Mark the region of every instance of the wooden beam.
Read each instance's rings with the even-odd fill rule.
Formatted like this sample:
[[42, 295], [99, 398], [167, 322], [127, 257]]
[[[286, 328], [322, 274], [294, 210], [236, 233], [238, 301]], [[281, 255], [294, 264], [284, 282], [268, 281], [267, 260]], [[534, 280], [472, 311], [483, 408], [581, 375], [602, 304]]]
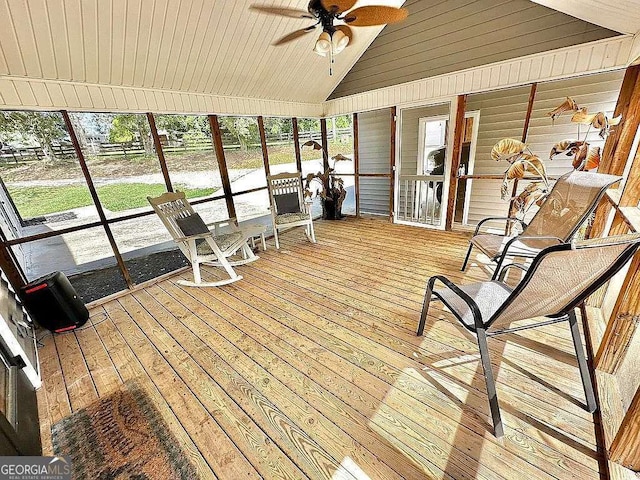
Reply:
[[328, 144], [327, 131], [326, 118], [320, 119], [321, 133], [321, 141], [323, 149], [323, 169], [326, 171], [329, 167], [329, 161]]
[[264, 121], [262, 115], [257, 117], [258, 122], [260, 139], [261, 141], [261, 145], [263, 160], [264, 167], [266, 175], [269, 176], [270, 174], [270, 168], [268, 154], [268, 150], [266, 140], [266, 135], [264, 127]]
[[100, 201], [89, 171], [80, 145], [68, 113], [65, 109], [61, 113], [63, 117], [82, 171], [84, 177], [99, 217], [101, 223], [110, 244], [118, 265], [128, 288], [134, 287], [134, 285], [124, 261], [120, 253]]
[[640, 146], [636, 152], [629, 171], [620, 200], [619, 205], [621, 207], [637, 207], [640, 196]]
[[460, 164], [462, 149], [462, 145], [464, 137], [465, 121], [466, 95], [458, 95], [457, 100], [457, 105], [454, 122], [454, 128], [453, 147], [451, 165], [449, 177], [449, 188], [447, 205], [445, 223], [445, 230], [451, 231], [455, 211], [458, 181], [458, 172]]
[[297, 170], [302, 173], [302, 162], [301, 155], [299, 138], [298, 121], [296, 117], [292, 117], [292, 125], [294, 144], [295, 157], [296, 161]]
[[537, 83], [532, 83], [531, 85], [530, 92], [528, 100], [528, 104], [521, 139], [522, 143], [526, 142], [528, 135], [528, 131], [532, 114], [533, 108], [534, 103], [537, 90]]
[[[603, 173], [607, 173], [620, 175], [624, 170], [624, 163], [627, 157], [621, 158], [621, 150], [627, 150], [627, 155], [640, 120], [638, 116], [638, 111], [640, 104], [638, 97], [640, 93], [640, 65], [627, 67], [614, 112], [614, 116], [622, 115], [622, 123], [618, 126], [614, 128], [612, 133], [607, 139], [603, 151], [601, 164], [598, 170]], [[622, 168], [620, 168], [620, 162], [622, 159]], [[632, 133], [630, 141], [628, 139]], [[635, 105], [631, 104], [635, 101]]]
[[394, 223], [395, 194], [395, 181], [396, 159], [396, 142], [397, 120], [397, 108], [394, 106], [390, 108], [390, 186], [390, 196], [389, 200], [390, 222]]
[[359, 187], [360, 183], [359, 174], [359, 135], [358, 114], [354, 112], [353, 117], [353, 123], [354, 153], [354, 166], [355, 184], [354, 189], [355, 199], [356, 217], [360, 217], [360, 208]]
[[[531, 85], [526, 114], [521, 137], [521, 141], [525, 143], [528, 136], [528, 131], [532, 114], [537, 88], [537, 83], [532, 83]], [[513, 182], [511, 197], [509, 204], [509, 209], [506, 215], [509, 215], [512, 210], [517, 193], [519, 184], [519, 180], [517, 177]], [[509, 223], [507, 227], [507, 235], [511, 234], [512, 223]]]
[[171, 182], [163, 151], [160, 139], [157, 130], [155, 119], [152, 113], [148, 112], [146, 115], [147, 117], [155, 147], [155, 150], [159, 160], [167, 191], [169, 192], [173, 192], [172, 182]]
[[636, 253], [632, 261], [617, 299], [595, 359], [596, 368], [607, 373], [614, 374], [624, 358], [640, 321], [640, 253]]
[[590, 229], [589, 234], [589, 238], [597, 238], [605, 236], [605, 231], [607, 222], [610, 214], [613, 207], [607, 198], [603, 198], [596, 209], [595, 214], [594, 220]]
[[609, 456], [612, 461], [619, 463], [628, 468], [635, 471], [640, 471], [640, 387], [636, 392], [629, 408], [626, 413], [619, 429], [609, 450]]
[[217, 115], [209, 115], [208, 117], [215, 151], [220, 173], [229, 217], [236, 218], [236, 213], [231, 188], [224, 150], [219, 123]]
[[1, 228], [0, 230], [0, 268], [4, 273], [15, 292], [19, 292], [21, 287], [25, 285], [28, 281], [26, 276], [19, 263], [11, 247], [7, 243], [7, 238]]

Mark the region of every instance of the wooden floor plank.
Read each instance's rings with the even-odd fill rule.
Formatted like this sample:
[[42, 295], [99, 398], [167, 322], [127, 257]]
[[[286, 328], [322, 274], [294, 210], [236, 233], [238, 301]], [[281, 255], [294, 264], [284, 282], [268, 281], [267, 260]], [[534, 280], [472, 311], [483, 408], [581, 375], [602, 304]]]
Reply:
[[189, 433], [216, 475], [222, 478], [259, 478], [257, 471], [229, 439], [225, 433], [175, 372], [171, 368], [166, 360], [149, 341], [146, 334], [123, 308], [107, 304], [105, 309], [125, 340], [134, 351], [151, 378]]
[[[262, 251], [260, 261], [237, 268], [245, 280], [219, 288], [194, 289], [175, 285], [176, 278], [191, 276], [187, 271], [94, 308], [88, 326], [71, 335], [45, 339], [41, 355], [44, 381], [41, 427], [44, 431], [58, 420], [133, 378], [148, 391], [183, 449], [188, 453], [203, 478], [390, 478], [505, 479], [518, 478], [595, 479], [601, 476], [592, 417], [582, 409], [583, 395], [568, 328], [564, 324], [490, 340], [490, 349], [506, 428], [503, 440], [492, 437], [486, 396], [476, 346], [441, 306], [434, 307], [426, 336], [418, 339], [414, 332], [427, 276], [441, 273], [461, 283], [488, 279], [482, 265], [458, 271], [469, 240], [466, 234], [417, 229], [373, 219], [351, 219], [341, 222], [316, 222], [317, 245], [311, 245], [297, 230], [281, 235], [282, 249]], [[203, 277], [210, 280], [224, 276], [218, 269], [205, 267]]]
[[126, 342], [110, 318], [94, 327], [109, 354], [110, 358], [123, 382], [134, 381], [147, 393], [160, 413], [170, 432], [174, 435], [182, 449], [186, 452], [200, 477], [204, 479], [217, 478], [204, 458], [201, 452], [193, 441], [190, 434], [182, 424], [169, 404], [162, 395], [160, 391], [154, 383], [137, 356]]
[[[166, 357], [176, 371], [214, 417], [236, 445], [265, 478], [300, 478], [302, 472], [290, 459], [252, 420], [236, 403], [212, 377], [207, 373], [220, 366], [223, 371], [222, 375], [227, 378], [236, 376], [232, 368], [219, 362], [215, 364], [207, 362], [201, 365], [194, 357], [200, 360], [206, 357], [207, 344], [196, 338], [190, 338], [178, 331], [180, 343], [174, 339], [175, 329], [180, 323], [168, 312], [163, 310], [153, 297], [144, 292], [137, 292], [133, 297], [139, 302], [136, 306], [131, 299], [122, 299], [123, 304], [148, 334], [149, 338], [157, 347], [186, 354]], [[293, 428], [287, 424], [287, 417], [273, 408], [268, 408], [267, 398], [257, 398], [249, 383], [243, 383], [241, 379], [235, 379], [239, 386], [235, 392], [239, 394], [247, 393], [247, 398], [255, 400], [256, 408], [264, 410], [266, 418], [278, 427], [283, 427], [282, 432], [288, 439]], [[318, 456], [318, 449], [306, 444], [304, 451], [313, 451], [306, 462]], [[291, 444], [305, 444], [305, 439], [299, 435]], [[166, 333], [156, 327], [160, 325], [165, 329]]]
[[[339, 339], [330, 337], [335, 332], [335, 328], [327, 324], [322, 325], [323, 328], [317, 328], [313, 325], [319, 319], [308, 316], [301, 315], [299, 321], [294, 319], [298, 314], [296, 310], [279, 311], [270, 305], [277, 305], [283, 308], [287, 308], [286, 303], [279, 303], [277, 299], [271, 296], [264, 304], [261, 298], [254, 300], [260, 311], [267, 313], [273, 318], [279, 318], [283, 325], [288, 324], [292, 330], [305, 332], [309, 339], [313, 338], [316, 344], [313, 348], [322, 345], [326, 347], [325, 353], [330, 352], [342, 352], [338, 355], [355, 367], [359, 367], [383, 381], [399, 390], [396, 394], [403, 400], [399, 403], [406, 405], [414, 404], [417, 396], [421, 402], [428, 404], [434, 393], [433, 389], [425, 389], [426, 381], [420, 376], [409, 376], [404, 372], [415, 371], [417, 366], [412, 360], [402, 363], [390, 362], [393, 352], [385, 352], [385, 361], [381, 360], [374, 355], [357, 350], [357, 339], [350, 343], [341, 343]], [[354, 379], [354, 383], [361, 385], [376, 381], [362, 372], [359, 373], [344, 365], [340, 368]], [[430, 411], [429, 418], [425, 418], [421, 415], [415, 419], [416, 423], [427, 422], [439, 414], [443, 415], [440, 422], [446, 422], [449, 411], [445, 409]], [[444, 399], [440, 397], [431, 404], [437, 408], [442, 407]], [[486, 410], [486, 395], [477, 399], [482, 405], [481, 409]], [[476, 425], [477, 430], [482, 432], [486, 431], [488, 424]], [[385, 390], [385, 385], [376, 384], [371, 390]], [[466, 430], [457, 430], [458, 437], [466, 438]], [[477, 380], [477, 374], [465, 379], [472, 384]], [[325, 364], [332, 364], [336, 362], [335, 357], [326, 358]], [[492, 454], [486, 443], [482, 453]], [[252, 318], [257, 318], [258, 312], [247, 313]], [[247, 282], [235, 288], [245, 289]], [[257, 298], [257, 291], [250, 291], [253, 296]], [[376, 349], [369, 342], [370, 352]], [[267, 293], [262, 292], [262, 297], [266, 297]], [[434, 423], [433, 428], [438, 428], [438, 424]], [[287, 337], [286, 331], [281, 337]], [[276, 326], [269, 327], [275, 331]], [[418, 410], [420, 405], [415, 404]], [[513, 462], [518, 463], [514, 458]]]

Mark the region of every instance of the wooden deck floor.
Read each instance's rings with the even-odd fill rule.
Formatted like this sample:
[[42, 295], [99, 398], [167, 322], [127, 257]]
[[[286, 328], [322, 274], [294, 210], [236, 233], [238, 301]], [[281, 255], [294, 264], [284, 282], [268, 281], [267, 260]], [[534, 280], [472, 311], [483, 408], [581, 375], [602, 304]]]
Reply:
[[[442, 310], [433, 310], [424, 338], [414, 336], [426, 279], [432, 274], [446, 274], [458, 282], [488, 278], [482, 267], [474, 266], [464, 275], [458, 270], [466, 247], [466, 236], [395, 225], [378, 220], [352, 219], [341, 222], [316, 222], [318, 245], [308, 244], [299, 229], [284, 234], [280, 253], [271, 247], [257, 262], [239, 268], [245, 279], [223, 288], [194, 289], [177, 286], [174, 277], [91, 310], [91, 325], [75, 333], [45, 338], [40, 354], [45, 382], [39, 396], [45, 450], [50, 450], [50, 425], [119, 387], [125, 380], [136, 379], [150, 393], [163, 417], [205, 479], [278, 478], [391, 479], [395, 478], [502, 479], [602, 479], [593, 418], [583, 409], [584, 398], [567, 325], [561, 324], [489, 340], [506, 432], [502, 440], [493, 438], [477, 346]], [[215, 278], [218, 272], [210, 268], [204, 278]]]

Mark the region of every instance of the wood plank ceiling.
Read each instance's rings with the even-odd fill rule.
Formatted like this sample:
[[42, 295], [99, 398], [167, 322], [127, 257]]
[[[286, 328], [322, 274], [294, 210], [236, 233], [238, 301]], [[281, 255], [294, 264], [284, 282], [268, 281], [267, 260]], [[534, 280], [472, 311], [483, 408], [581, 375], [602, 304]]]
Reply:
[[[0, 75], [111, 85], [164, 89], [217, 95], [312, 103], [323, 102], [380, 31], [382, 27], [359, 27], [351, 45], [336, 58], [333, 76], [329, 76], [329, 60], [312, 53], [319, 30], [284, 46], [275, 47], [270, 44], [285, 34], [310, 24], [309, 20], [274, 17], [249, 11], [249, 5], [256, 3], [306, 9], [307, 0], [27, 0], [0, 0]], [[385, 0], [384, 4], [399, 5], [403, 0]], [[359, 5], [377, 2], [369, 0], [360, 0]]]
[[409, 10], [409, 18], [401, 24], [390, 25], [378, 36], [337, 87], [330, 98], [337, 98], [385, 87], [551, 50], [615, 36], [619, 33], [526, 0], [450, 0], [435, 2], [420, 0], [408, 0], [404, 6]]

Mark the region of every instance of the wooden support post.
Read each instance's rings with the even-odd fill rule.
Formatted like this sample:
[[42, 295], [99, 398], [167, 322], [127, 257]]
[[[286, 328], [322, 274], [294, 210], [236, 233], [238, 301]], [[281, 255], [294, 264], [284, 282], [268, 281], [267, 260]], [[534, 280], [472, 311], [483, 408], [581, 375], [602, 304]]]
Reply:
[[293, 137], [294, 143], [294, 147], [295, 155], [297, 170], [302, 173], [302, 163], [299, 138], [298, 122], [296, 117], [293, 117], [292, 120]]
[[174, 191], [172, 185], [169, 174], [164, 155], [160, 139], [157, 130], [156, 126], [155, 119], [152, 113], [148, 112], [146, 115], [148, 120], [157, 156], [159, 160], [167, 191], [172, 192]]
[[9, 282], [16, 292], [28, 282], [27, 278], [18, 261], [10, 245], [7, 244], [7, 239], [1, 228], [0, 230], [0, 269], [3, 271]]
[[455, 211], [458, 182], [458, 172], [461, 160], [462, 144], [464, 139], [465, 121], [466, 95], [458, 95], [457, 100], [457, 105], [454, 122], [454, 131], [452, 157], [449, 178], [449, 188], [447, 205], [445, 223], [445, 230], [450, 231], [452, 227]]
[[[614, 128], [612, 134], [607, 137], [603, 151], [601, 164], [598, 169], [599, 172], [615, 175], [622, 175], [638, 128], [640, 124], [640, 65], [627, 67], [613, 116], [622, 115], [622, 123]], [[603, 198], [596, 210], [594, 223], [589, 234], [590, 239], [606, 235], [605, 227], [612, 207], [609, 201]]]
[[613, 128], [612, 134], [607, 138], [603, 151], [601, 163], [598, 172], [621, 175], [637, 130], [640, 123], [640, 65], [627, 67], [614, 113], [614, 117], [622, 114], [622, 124]]
[[323, 149], [323, 169], [326, 171], [329, 167], [329, 161], [328, 144], [327, 131], [326, 118], [320, 119], [321, 133], [321, 142]]
[[266, 135], [264, 127], [264, 121], [262, 115], [257, 117], [258, 122], [260, 139], [261, 141], [261, 145], [263, 160], [264, 167], [266, 175], [269, 176], [270, 174], [270, 168], [268, 154], [268, 150], [266, 140]]
[[98, 214], [101, 223], [110, 244], [118, 265], [125, 281], [128, 287], [132, 288], [134, 285], [124, 261], [120, 253], [100, 201], [89, 171], [80, 145], [74, 130], [71, 120], [67, 111], [63, 110], [61, 113], [63, 117], [80, 165], [83, 174]]
[[226, 161], [218, 119], [216, 115], [209, 115], [208, 117], [218, 164], [222, 182], [229, 217], [236, 218], [236, 213], [231, 188], [229, 176]]
[[354, 155], [354, 183], [355, 181], [354, 189], [355, 201], [356, 217], [360, 217], [360, 210], [359, 187], [360, 183], [359, 172], [359, 145], [358, 114], [354, 112], [353, 117], [353, 123]]
[[394, 223], [395, 194], [395, 184], [396, 162], [396, 142], [397, 120], [397, 108], [394, 106], [390, 108], [390, 196], [389, 200], [390, 222]]
[[611, 374], [615, 373], [625, 356], [640, 320], [640, 253], [636, 253], [632, 261], [614, 307], [611, 317], [608, 322], [595, 361], [596, 368]]
[[640, 471], [640, 387], [636, 392], [629, 408], [615, 437], [609, 450], [609, 456], [612, 461], [619, 463], [626, 467], [635, 471]]
[[[521, 141], [525, 143], [528, 136], [528, 131], [530, 123], [533, 107], [537, 90], [537, 83], [532, 83], [531, 85], [526, 114], [521, 137]], [[517, 178], [513, 180], [513, 185], [511, 195], [511, 199], [509, 203], [509, 209], [506, 215], [509, 215], [513, 208], [514, 202], [514, 198], [516, 197], [519, 184], [519, 180]], [[507, 235], [511, 234], [512, 223], [508, 223], [507, 228]]]

